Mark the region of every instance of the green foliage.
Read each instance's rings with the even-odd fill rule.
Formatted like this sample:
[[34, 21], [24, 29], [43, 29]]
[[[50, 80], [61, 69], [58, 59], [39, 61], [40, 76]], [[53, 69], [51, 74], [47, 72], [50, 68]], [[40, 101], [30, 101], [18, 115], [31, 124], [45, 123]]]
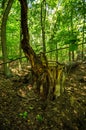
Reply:
[[35, 108], [33, 106], [29, 106], [29, 110], [33, 110]]
[[78, 44], [77, 44], [73, 43], [75, 44], [70, 44], [69, 49], [70, 51], [74, 51], [78, 49]]
[[19, 114], [19, 116], [25, 119], [27, 118], [28, 114], [29, 113], [25, 111], [25, 112]]
[[65, 44], [74, 44], [78, 42], [79, 41], [78, 37], [77, 39], [78, 33], [74, 33], [72, 34], [71, 32], [67, 32], [70, 33], [66, 36], [65, 34], [66, 40]]
[[37, 121], [41, 123], [43, 120], [43, 119], [42, 115], [38, 114], [36, 117]]
[[[45, 29], [45, 37], [46, 47], [46, 51], [54, 50], [59, 48], [69, 46], [69, 50], [72, 51], [74, 50], [75, 52], [78, 48], [78, 44], [82, 42], [83, 36], [83, 26], [85, 31], [86, 26], [84, 23], [84, 18], [86, 7], [86, 2], [79, 0], [64, 0], [66, 1], [60, 0], [62, 1], [56, 0], [47, 0], [46, 3], [46, 10]], [[6, 33], [7, 37], [7, 41], [8, 57], [10, 58], [15, 57], [19, 55], [20, 37], [20, 8], [19, 1], [14, 1], [14, 3], [10, 12], [8, 20], [6, 29], [7, 29]], [[32, 0], [28, 0], [28, 5], [31, 4], [30, 8], [29, 6], [28, 19], [28, 24], [30, 36], [30, 44], [36, 53], [42, 52], [43, 48], [42, 37], [41, 18], [41, 4], [42, 0], [38, 1]], [[55, 60], [56, 56], [56, 51], [48, 54], [47, 53], [47, 57]], [[66, 52], [68, 52], [68, 50], [63, 50], [63, 52], [59, 51], [58, 52], [59, 58], [62, 59], [62, 54], [66, 55]], [[86, 41], [86, 36], [84, 32], [84, 41]], [[0, 3], [0, 7], [2, 5], [1, 1]], [[2, 10], [0, 10], [0, 15], [2, 12]]]
[[7, 44], [8, 54], [8, 58], [11, 58], [9, 57], [13, 58], [19, 55], [19, 46], [20, 38], [19, 40], [20, 34], [20, 9], [18, 1], [15, 1], [11, 9], [8, 19], [7, 23], [7, 27], [5, 28], [7, 28], [6, 32], [7, 38]]
[[47, 0], [47, 4], [52, 8], [56, 7], [57, 3], [58, 0], [52, 0], [54, 1], [51, 0]]

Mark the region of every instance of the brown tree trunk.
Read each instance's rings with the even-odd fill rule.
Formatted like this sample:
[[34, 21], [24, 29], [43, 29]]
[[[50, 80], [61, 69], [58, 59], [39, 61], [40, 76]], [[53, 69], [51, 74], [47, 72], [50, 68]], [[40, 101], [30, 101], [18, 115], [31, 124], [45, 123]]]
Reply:
[[46, 53], [46, 49], [45, 36], [45, 27], [46, 13], [46, 1], [44, 0], [41, 2], [41, 23], [42, 37], [43, 49], [43, 53]]
[[[49, 67], [47, 61], [46, 63], [46, 59], [43, 54], [40, 56], [36, 55], [34, 51], [30, 45], [30, 38], [28, 29], [27, 20], [27, 12], [28, 8], [27, 4], [27, 0], [19, 0], [21, 5], [21, 23], [22, 35], [21, 46], [26, 56], [29, 60], [31, 64], [32, 72], [33, 76], [35, 77], [34, 80], [35, 78], [36, 88], [37, 92], [39, 93], [43, 100], [46, 100], [49, 94], [52, 92], [52, 99], [53, 97], [54, 96], [59, 95], [60, 97], [60, 82], [62, 81], [61, 76], [63, 70], [63, 66], [59, 65], [54, 67], [54, 66]], [[62, 92], [62, 89], [61, 90]]]
[[49, 77], [48, 66], [46, 64], [46, 60], [45, 63], [41, 61], [39, 56], [35, 54], [35, 53], [31, 46], [30, 45], [29, 41], [30, 42], [29, 38], [30, 39], [28, 28], [27, 21], [27, 12], [28, 8], [27, 4], [27, 0], [19, 0], [21, 5], [21, 23], [22, 33], [22, 37], [21, 46], [26, 56], [29, 60], [31, 64], [32, 70], [32, 72], [35, 77], [36, 84], [37, 88], [37, 92], [41, 93], [39, 92], [42, 90], [40, 90], [42, 86], [43, 93], [42, 91], [42, 97], [46, 99], [48, 94], [50, 83], [49, 85], [50, 81], [49, 83]]

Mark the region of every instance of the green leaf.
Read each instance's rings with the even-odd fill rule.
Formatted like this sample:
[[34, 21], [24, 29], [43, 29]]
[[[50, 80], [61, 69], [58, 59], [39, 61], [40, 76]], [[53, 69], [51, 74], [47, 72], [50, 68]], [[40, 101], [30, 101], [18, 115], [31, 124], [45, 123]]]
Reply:
[[22, 117], [23, 115], [23, 113], [21, 113], [18, 115]]
[[76, 44], [70, 44], [69, 49], [70, 51], [74, 51], [78, 49], [78, 45]]
[[23, 117], [24, 119], [27, 118], [28, 114], [26, 111], [23, 113]]
[[42, 115], [39, 115], [39, 113], [36, 117], [36, 119], [40, 122], [44, 121], [43, 120], [43, 119]]
[[27, 119], [28, 114], [29, 113], [25, 111], [25, 112], [19, 114], [19, 116], [25, 119], [26, 117]]
[[29, 106], [29, 109], [31, 110], [35, 109], [31, 106]]

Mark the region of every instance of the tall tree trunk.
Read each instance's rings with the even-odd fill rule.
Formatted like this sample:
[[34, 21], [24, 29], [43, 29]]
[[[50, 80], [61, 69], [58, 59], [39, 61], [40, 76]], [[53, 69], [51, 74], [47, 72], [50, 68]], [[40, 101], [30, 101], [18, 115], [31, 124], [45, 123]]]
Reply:
[[[56, 31], [57, 29], [60, 30], [60, 13], [58, 13], [56, 23], [57, 28]], [[58, 41], [56, 44], [56, 61], [58, 61]], [[55, 28], [56, 28], [56, 27], [55, 26]]]
[[45, 26], [46, 12], [46, 0], [43, 0], [41, 3], [41, 25], [42, 33], [42, 37], [43, 49], [43, 53], [46, 53], [46, 49], [45, 38]]
[[[71, 1], [71, 33], [73, 37], [73, 6]], [[74, 51], [72, 51], [72, 59], [74, 62]], [[71, 44], [73, 44], [72, 42]]]
[[83, 34], [82, 47], [82, 60], [84, 56], [84, 47], [85, 37], [85, 33], [84, 35], [85, 31], [84, 33], [85, 29], [85, 0], [82, 0], [83, 4]]
[[[3, 58], [3, 62], [7, 62], [8, 58], [8, 56], [6, 55], [8, 55], [7, 51], [6, 38], [6, 27], [8, 16], [9, 13], [12, 5], [14, 1], [15, 0], [9, 0], [7, 4], [7, 6], [3, 13], [2, 21], [1, 26], [1, 40], [2, 50]], [[8, 64], [3, 64], [4, 70], [5, 75], [9, 76], [9, 69]]]
[[28, 8], [27, 4], [27, 0], [19, 0], [21, 5], [21, 23], [22, 33], [22, 37], [21, 46], [26, 56], [29, 60], [31, 64], [32, 70], [32, 72], [35, 78], [37, 91], [41, 96], [43, 100], [46, 100], [48, 96], [50, 91], [50, 90], [51, 85], [53, 89], [52, 88], [53, 94], [51, 95], [60, 95], [60, 82], [61, 78], [62, 70], [61, 68], [58, 68], [58, 66], [49, 68], [48, 63], [47, 65], [45, 59], [43, 56], [43, 60], [37, 55], [36, 55], [34, 51], [30, 45], [30, 37], [28, 29], [27, 20], [27, 12]]
[[56, 43], [56, 60], [58, 63], [58, 43]]
[[20, 56], [19, 63], [19, 70], [21, 70], [22, 66], [21, 67], [22, 61], [22, 57], [21, 59], [22, 55], [22, 51], [21, 44], [22, 37], [21, 26], [20, 27], [20, 38], [19, 51], [19, 58]]
[[27, 0], [19, 0], [21, 5], [21, 23], [22, 33], [22, 37], [21, 46], [26, 56], [29, 60], [31, 64], [33, 74], [35, 77], [36, 84], [37, 88], [37, 92], [40, 93], [40, 88], [41, 86], [43, 90], [42, 95], [42, 97], [46, 99], [48, 94], [50, 84], [49, 83], [49, 75], [48, 70], [46, 64], [44, 64], [44, 61], [42, 62], [39, 56], [35, 54], [34, 50], [32, 48], [32, 46], [31, 48], [29, 41], [30, 43], [30, 38], [28, 29], [27, 20], [27, 12], [28, 8], [27, 4]]
[[[69, 63], [71, 60], [71, 55], [70, 46], [70, 42], [69, 44], [69, 51], [68, 51]], [[68, 24], [68, 28], [69, 36], [70, 36], [69, 26]]]

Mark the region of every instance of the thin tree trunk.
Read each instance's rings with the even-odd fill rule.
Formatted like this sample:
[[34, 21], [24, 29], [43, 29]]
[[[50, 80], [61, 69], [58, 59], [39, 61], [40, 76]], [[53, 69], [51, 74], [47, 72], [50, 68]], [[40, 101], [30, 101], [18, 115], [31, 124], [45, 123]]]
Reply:
[[83, 24], [83, 34], [82, 47], [82, 60], [84, 56], [84, 43], [83, 45], [85, 36], [84, 32], [85, 26], [85, 0], [81, 0], [83, 1], [83, 19], [84, 17]]
[[42, 32], [42, 36], [43, 50], [44, 55], [46, 53], [46, 49], [45, 38], [45, 26], [46, 12], [46, 1], [44, 0], [41, 2], [41, 26]]
[[[71, 61], [71, 55], [70, 46], [70, 42], [69, 45], [69, 50], [68, 54], [69, 58], [69, 61]], [[68, 26], [69, 35], [70, 37], [69, 25]]]
[[58, 63], [58, 43], [56, 43], [56, 60]]
[[[72, 37], [73, 35], [73, 8], [71, 7], [71, 31]], [[72, 51], [72, 59], [74, 62], [74, 51]], [[71, 5], [72, 6], [72, 2], [71, 1]], [[72, 42], [71, 44], [73, 44]]]
[[22, 66], [21, 67], [22, 61], [22, 57], [21, 59], [22, 55], [22, 51], [21, 44], [22, 36], [21, 25], [20, 27], [20, 38], [19, 51], [19, 58], [20, 56], [19, 63], [19, 70], [21, 70]]
[[[71, 53], [69, 49], [69, 61], [71, 61]], [[70, 49], [70, 44], [69, 47]]]
[[[8, 16], [9, 13], [12, 5], [14, 1], [15, 0], [9, 0], [6, 8], [3, 14], [1, 26], [1, 40], [2, 50], [3, 58], [3, 62], [7, 62], [8, 58], [8, 56], [6, 55], [8, 55], [7, 51], [6, 38], [6, 27]], [[3, 65], [4, 69], [4, 74], [8, 76], [9, 76], [9, 69], [8, 64], [5, 64]]]

